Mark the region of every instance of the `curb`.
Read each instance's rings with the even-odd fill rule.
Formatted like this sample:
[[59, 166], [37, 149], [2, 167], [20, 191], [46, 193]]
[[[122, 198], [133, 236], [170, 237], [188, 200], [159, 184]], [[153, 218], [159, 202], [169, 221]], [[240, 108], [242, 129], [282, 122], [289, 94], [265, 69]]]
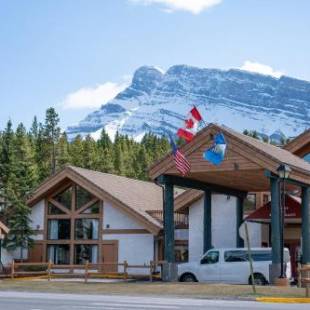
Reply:
[[310, 303], [310, 298], [306, 298], [298, 297], [294, 298], [294, 297], [289, 298], [279, 297], [259, 297], [255, 300], [259, 302], [270, 303]]

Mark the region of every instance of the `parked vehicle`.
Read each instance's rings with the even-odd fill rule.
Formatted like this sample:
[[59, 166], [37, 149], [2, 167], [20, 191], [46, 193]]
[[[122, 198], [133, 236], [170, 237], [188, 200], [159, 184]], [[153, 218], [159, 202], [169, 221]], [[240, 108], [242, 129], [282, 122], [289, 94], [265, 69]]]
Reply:
[[[178, 272], [179, 280], [183, 282], [218, 282], [234, 284], [251, 284], [251, 278], [249, 261], [247, 249], [242, 248], [224, 248], [222, 249], [212, 249], [203, 255], [199, 262], [191, 262], [180, 264], [178, 266]], [[260, 285], [268, 284], [269, 278], [269, 266], [271, 263], [271, 248], [251, 248], [251, 254], [253, 262], [254, 280], [255, 284]], [[286, 274], [289, 279], [291, 278], [291, 267], [289, 250], [285, 248], [284, 253], [284, 260], [286, 268]]]

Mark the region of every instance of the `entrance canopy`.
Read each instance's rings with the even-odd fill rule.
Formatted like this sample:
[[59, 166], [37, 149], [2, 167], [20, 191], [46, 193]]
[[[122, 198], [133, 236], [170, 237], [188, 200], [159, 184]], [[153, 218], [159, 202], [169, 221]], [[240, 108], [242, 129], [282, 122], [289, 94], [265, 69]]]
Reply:
[[[306, 185], [310, 185], [310, 164], [294, 155], [288, 151], [245, 135], [239, 133], [227, 127], [211, 124], [199, 132], [191, 142], [181, 147], [181, 150], [191, 164], [191, 172], [184, 178], [217, 185], [246, 192], [250, 192], [270, 191], [270, 186], [269, 179], [266, 175], [266, 173], [277, 175], [277, 170], [280, 164], [287, 164], [291, 167], [290, 179]], [[214, 135], [220, 132], [224, 134], [227, 144], [225, 159], [218, 167], [203, 159], [203, 152], [212, 145], [213, 141]], [[161, 160], [153, 165], [150, 170], [150, 177], [155, 180], [162, 175], [181, 176], [176, 169], [172, 154], [169, 154]]]
[[[285, 197], [285, 222], [288, 223], [301, 223], [301, 202], [300, 198], [291, 196], [286, 194]], [[245, 221], [248, 221], [260, 223], [270, 223], [271, 221], [271, 202], [268, 202], [263, 206], [254, 211], [245, 218]]]

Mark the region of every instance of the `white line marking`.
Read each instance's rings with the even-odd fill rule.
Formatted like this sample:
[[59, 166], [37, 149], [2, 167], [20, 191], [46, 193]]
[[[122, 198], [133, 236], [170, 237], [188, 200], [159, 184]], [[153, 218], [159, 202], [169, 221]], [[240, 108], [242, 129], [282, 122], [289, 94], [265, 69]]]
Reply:
[[[160, 305], [142, 304], [132, 303], [134, 304], [122, 303], [124, 304], [118, 303], [112, 303], [110, 304], [113, 308], [113, 306], [127, 308], [142, 308], [147, 309], [145, 308], [156, 309], [181, 309], [177, 306], [167, 305]], [[91, 305], [102, 306], [108, 306], [110, 305], [106, 303], [91, 303]]]

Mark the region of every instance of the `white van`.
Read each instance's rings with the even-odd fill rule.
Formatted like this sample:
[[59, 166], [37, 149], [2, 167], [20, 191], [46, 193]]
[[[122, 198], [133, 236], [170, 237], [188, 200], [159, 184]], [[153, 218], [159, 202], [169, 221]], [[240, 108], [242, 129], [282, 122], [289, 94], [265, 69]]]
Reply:
[[[180, 264], [178, 266], [178, 272], [179, 280], [183, 282], [219, 282], [233, 284], [251, 284], [250, 268], [247, 249], [243, 248], [223, 248], [221, 249], [212, 249], [202, 256], [201, 260], [198, 262], [192, 262]], [[271, 248], [251, 248], [251, 254], [253, 262], [254, 280], [256, 285], [263, 285], [268, 284], [269, 278], [269, 266], [271, 263]], [[288, 249], [284, 249], [284, 261], [286, 265], [286, 275], [290, 280], [291, 276], [291, 270], [290, 257]]]

